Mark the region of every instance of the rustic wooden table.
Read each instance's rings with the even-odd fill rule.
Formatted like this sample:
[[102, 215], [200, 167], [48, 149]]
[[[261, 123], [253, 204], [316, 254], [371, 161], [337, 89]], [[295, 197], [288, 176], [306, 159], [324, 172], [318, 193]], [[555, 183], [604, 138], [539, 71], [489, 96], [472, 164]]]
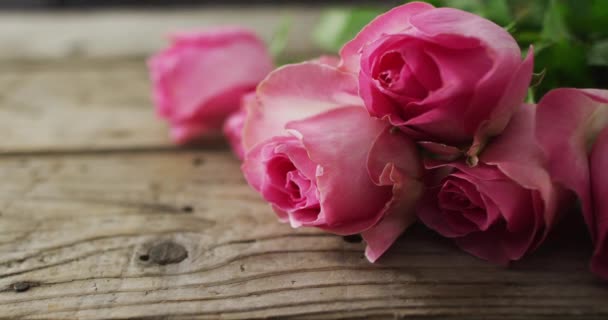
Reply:
[[608, 285], [597, 280], [587, 269], [590, 246], [582, 241], [564, 240], [560, 246], [549, 245], [511, 268], [496, 267], [460, 252], [452, 244], [417, 226], [373, 266], [363, 258], [363, 243], [313, 230], [294, 230], [277, 222], [270, 208], [244, 183], [238, 163], [221, 143], [210, 141], [205, 147], [185, 149], [173, 147], [166, 138], [166, 127], [153, 116], [145, 66], [141, 59], [108, 59], [96, 62], [72, 62], [2, 63], [0, 69], [0, 250], [0, 319], [145, 319], [222, 318], [233, 319], [270, 318], [316, 319], [338, 318], [487, 319], [536, 319], [540, 318], [601, 319], [608, 318]]

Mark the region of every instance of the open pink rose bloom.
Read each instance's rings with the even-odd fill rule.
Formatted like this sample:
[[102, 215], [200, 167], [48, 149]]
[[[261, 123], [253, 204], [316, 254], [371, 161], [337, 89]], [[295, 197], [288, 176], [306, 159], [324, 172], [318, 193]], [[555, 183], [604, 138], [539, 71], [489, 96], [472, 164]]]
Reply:
[[447, 152], [454, 153], [473, 144], [470, 154], [476, 155], [489, 137], [497, 135], [505, 128], [513, 112], [524, 100], [532, 75], [533, 55], [531, 50], [523, 62], [519, 46], [507, 31], [490, 21], [467, 12], [449, 8], [436, 8], [423, 2], [414, 2], [394, 9], [378, 17], [368, 25], [341, 50], [342, 68], [357, 74], [362, 98], [371, 115], [388, 120], [392, 125], [397, 126], [417, 141], [445, 146]]
[[522, 105], [516, 112], [505, 132], [493, 141], [484, 151], [477, 166], [470, 167], [461, 161], [450, 163], [439, 163], [428, 160], [427, 167], [437, 171], [429, 184], [427, 191], [420, 204], [419, 213], [420, 219], [428, 226], [444, 236], [455, 239], [456, 244], [469, 253], [499, 264], [521, 259], [525, 254], [537, 248], [546, 237], [558, 218], [559, 210], [568, 198], [563, 190], [553, 183], [545, 167], [544, 157], [534, 136], [535, 105]]
[[242, 169], [249, 183], [270, 203], [280, 219], [296, 227], [317, 227], [341, 235], [362, 234], [368, 245], [366, 256], [374, 262], [415, 219], [414, 205], [422, 189], [421, 181], [422, 169], [414, 143], [400, 134], [391, 133], [389, 124], [369, 117], [358, 96], [356, 78], [331, 66], [315, 62], [284, 67], [272, 73], [258, 88], [258, 103], [250, 106], [243, 139], [247, 152]]

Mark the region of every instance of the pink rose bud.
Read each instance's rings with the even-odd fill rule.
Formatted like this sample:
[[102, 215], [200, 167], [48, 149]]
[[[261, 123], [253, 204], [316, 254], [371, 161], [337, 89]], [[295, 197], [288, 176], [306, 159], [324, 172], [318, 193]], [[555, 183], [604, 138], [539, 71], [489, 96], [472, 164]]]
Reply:
[[[463, 148], [472, 156], [476, 156], [489, 137], [498, 135], [506, 126], [513, 112], [524, 101], [532, 75], [533, 55], [531, 51], [522, 63], [520, 48], [514, 38], [504, 29], [490, 21], [473, 14], [450, 8], [435, 8], [428, 3], [413, 2], [394, 9], [378, 17], [369, 24], [351, 41], [341, 49], [342, 64], [341, 68], [358, 74], [361, 95], [370, 114], [388, 120], [418, 141], [426, 142], [425, 147], [453, 152]], [[457, 149], [441, 148], [445, 145], [457, 147]], [[428, 143], [438, 143], [439, 147], [431, 147]]]
[[391, 133], [390, 125], [379, 120], [370, 118], [357, 94], [357, 83], [354, 76], [317, 61], [284, 67], [272, 73], [258, 87], [258, 102], [249, 111], [244, 133], [246, 153], [243, 169], [247, 182], [271, 204], [281, 221], [288, 222], [294, 227], [317, 227], [340, 235], [361, 234], [367, 243], [366, 256], [371, 261], [377, 260], [415, 219], [414, 206], [422, 190], [422, 168], [415, 144], [401, 133]]
[[227, 116], [238, 109], [242, 96], [254, 90], [257, 85], [273, 68], [272, 60], [263, 42], [250, 30], [235, 28], [222, 28], [198, 32], [188, 32], [172, 34], [170, 47], [154, 55], [148, 63], [153, 84], [153, 93], [158, 115], [166, 119], [171, 127], [171, 136], [175, 143], [182, 144], [195, 140], [206, 134], [218, 132]]
[[519, 259], [539, 246], [544, 240], [559, 217], [558, 211], [570, 198], [568, 193], [553, 183], [545, 165], [545, 158], [534, 136], [535, 106], [524, 105], [517, 110], [505, 131], [490, 144], [480, 156], [480, 163], [472, 168], [461, 161], [449, 163], [430, 161], [426, 163], [427, 168], [436, 170], [436, 176], [429, 180], [428, 188], [419, 205], [418, 214], [421, 221], [442, 235], [453, 239], [458, 246], [471, 254], [498, 264], [505, 264]]
[[545, 95], [538, 105], [537, 127], [537, 136], [548, 158], [549, 169], [554, 180], [576, 193], [581, 202], [583, 214], [595, 245], [594, 254], [591, 263], [592, 271], [608, 281], [608, 133], [608, 90], [600, 90], [588, 89], [584, 90], [563, 88], [551, 91]]
[[244, 124], [246, 119], [247, 111], [251, 105], [256, 103], [256, 96], [255, 91], [244, 96], [242, 100], [240, 109], [230, 115], [226, 121], [225, 121], [223, 129], [224, 135], [230, 144], [233, 152], [239, 160], [243, 160], [244, 156], [244, 149], [242, 140]]

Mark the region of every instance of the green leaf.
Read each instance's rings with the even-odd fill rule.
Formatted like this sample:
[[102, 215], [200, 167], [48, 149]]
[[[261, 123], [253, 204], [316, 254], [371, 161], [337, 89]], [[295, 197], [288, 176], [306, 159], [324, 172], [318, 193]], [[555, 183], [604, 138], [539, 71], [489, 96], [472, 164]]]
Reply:
[[537, 94], [540, 96], [551, 89], [559, 87], [588, 87], [593, 86], [590, 70], [587, 61], [587, 48], [584, 44], [566, 39], [549, 45], [539, 52], [535, 59], [535, 70], [541, 70], [546, 69], [546, 75], [543, 81], [537, 88]]
[[521, 28], [530, 31], [539, 31], [542, 29], [543, 21], [546, 11], [548, 0], [538, 0], [534, 1], [526, 0], [508, 0], [509, 6], [514, 21], [515, 20]]
[[362, 28], [379, 15], [386, 11], [379, 8], [357, 8], [355, 9], [330, 9], [323, 13], [318, 24], [313, 33], [313, 39], [318, 46], [325, 50], [332, 52], [337, 52], [347, 42], [354, 38]]
[[589, 51], [588, 56], [588, 61], [589, 65], [596, 66], [608, 66], [608, 39], [604, 39], [604, 40], [596, 42], [592, 45]]
[[507, 26], [515, 23], [508, 4], [506, 0], [487, 0], [482, 10], [482, 15], [487, 18], [493, 21], [502, 26]]
[[566, 12], [566, 18], [570, 27], [577, 37], [584, 40], [595, 40], [607, 37], [608, 35], [608, 1], [604, 0], [561, 0], [566, 2], [568, 9]]
[[543, 28], [541, 33], [541, 37], [542, 41], [553, 42], [559, 42], [566, 39], [570, 39], [570, 36], [567, 25], [565, 21], [564, 14], [565, 9], [563, 5], [556, 0], [551, 0], [548, 7], [544, 17]]

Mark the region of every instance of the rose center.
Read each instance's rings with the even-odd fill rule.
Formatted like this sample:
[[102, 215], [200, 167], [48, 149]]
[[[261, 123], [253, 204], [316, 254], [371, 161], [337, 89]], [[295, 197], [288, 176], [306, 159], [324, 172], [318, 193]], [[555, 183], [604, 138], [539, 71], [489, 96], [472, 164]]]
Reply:
[[[397, 95], [404, 97], [408, 99], [419, 100], [424, 99], [429, 93], [429, 91], [419, 80], [415, 70], [413, 70], [409, 63], [407, 63], [402, 53], [395, 51], [391, 51], [384, 54], [380, 59], [377, 65], [376, 78], [382, 87]], [[412, 65], [417, 65], [413, 60]]]
[[307, 178], [302, 175], [299, 171], [294, 170], [287, 173], [286, 178], [285, 190], [292, 201], [295, 203], [305, 200], [305, 193], [311, 186], [311, 181]]
[[379, 79], [382, 85], [389, 88], [393, 85], [394, 82], [399, 80], [399, 74], [397, 73], [393, 70], [385, 70], [387, 71], [382, 71], [379, 75]]
[[485, 224], [486, 218], [486, 211], [483, 205], [480, 194], [473, 185], [466, 181], [458, 180], [449, 180], [444, 183], [439, 195], [439, 205], [447, 221], [455, 228], [462, 231], [472, 232], [478, 230]]
[[[267, 195], [275, 205], [283, 210], [295, 219], [299, 221], [314, 221], [319, 212], [319, 202], [315, 183], [309, 179], [310, 172], [306, 171], [306, 167], [298, 168], [298, 161], [293, 162], [291, 158], [295, 154], [286, 154], [278, 152], [266, 163], [267, 169], [267, 183], [271, 191]], [[296, 150], [292, 150], [293, 153], [299, 152]]]

